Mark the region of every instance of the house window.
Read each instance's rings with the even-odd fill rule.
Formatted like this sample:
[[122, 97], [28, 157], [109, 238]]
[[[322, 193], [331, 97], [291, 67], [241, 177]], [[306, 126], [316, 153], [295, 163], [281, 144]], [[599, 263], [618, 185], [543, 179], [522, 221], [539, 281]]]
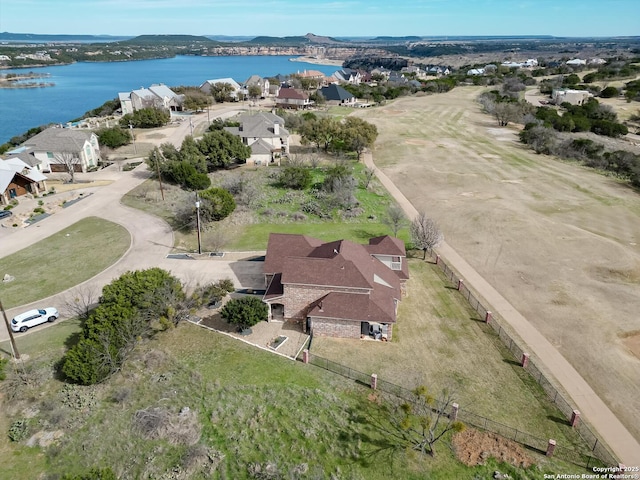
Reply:
[[50, 159], [54, 158], [54, 156], [52, 152], [47, 152], [47, 158], [51, 158]]
[[394, 270], [401, 270], [402, 266], [401, 261], [401, 257], [397, 256], [393, 257], [392, 256], [391, 269]]

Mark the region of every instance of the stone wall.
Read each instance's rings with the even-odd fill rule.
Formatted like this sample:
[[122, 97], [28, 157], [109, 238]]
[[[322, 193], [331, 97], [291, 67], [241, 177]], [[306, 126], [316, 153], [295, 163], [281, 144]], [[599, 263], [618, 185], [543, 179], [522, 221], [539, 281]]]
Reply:
[[359, 339], [361, 335], [361, 322], [357, 321], [338, 320], [332, 319], [326, 319], [319, 317], [311, 317], [311, 329], [314, 336], [322, 336]]

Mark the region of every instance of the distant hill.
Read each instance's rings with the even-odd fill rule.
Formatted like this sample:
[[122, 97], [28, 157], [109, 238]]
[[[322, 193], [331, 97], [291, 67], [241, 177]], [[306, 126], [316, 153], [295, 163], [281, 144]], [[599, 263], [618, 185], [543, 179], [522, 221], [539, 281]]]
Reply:
[[215, 45], [221, 43], [204, 36], [180, 35], [142, 35], [124, 41], [119, 43], [126, 45], [145, 45], [149, 46], [154, 45], [162, 45], [185, 46], [196, 44], [211, 45]]
[[58, 42], [69, 43], [102, 43], [119, 41], [133, 38], [130, 36], [93, 35], [80, 35], [58, 34], [42, 34], [20, 33], [0, 32], [0, 42], [13, 42], [36, 43]]
[[379, 36], [369, 40], [372, 42], [414, 42], [422, 40], [422, 37], [416, 36], [403, 36], [399, 37], [389, 36]]
[[312, 44], [344, 44], [345, 42], [331, 37], [319, 36], [309, 33], [304, 36], [290, 36], [282, 37], [260, 36], [254, 38], [247, 43], [255, 45], [291, 46], [300, 46]]

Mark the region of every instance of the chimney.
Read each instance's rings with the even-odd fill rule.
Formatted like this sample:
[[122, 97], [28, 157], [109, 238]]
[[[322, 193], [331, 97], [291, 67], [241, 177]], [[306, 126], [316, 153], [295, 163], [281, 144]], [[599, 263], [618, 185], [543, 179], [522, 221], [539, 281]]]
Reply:
[[323, 312], [323, 305], [321, 300], [318, 305], [319, 309], [319, 312]]
[[280, 134], [279, 129], [280, 125], [278, 123], [274, 123], [273, 130], [275, 135], [279, 135]]

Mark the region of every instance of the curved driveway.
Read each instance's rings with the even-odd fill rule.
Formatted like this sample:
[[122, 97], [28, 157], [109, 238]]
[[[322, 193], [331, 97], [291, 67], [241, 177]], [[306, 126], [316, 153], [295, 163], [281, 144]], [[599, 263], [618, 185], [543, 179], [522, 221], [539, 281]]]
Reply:
[[[571, 397], [574, 403], [583, 416], [596, 430], [621, 461], [628, 466], [640, 466], [640, 445], [624, 426], [576, 370], [544, 336], [460, 256], [444, 241], [437, 250], [439, 255], [465, 280], [465, 285], [485, 299], [493, 312], [499, 314], [515, 331], [525, 343], [536, 359], [537, 365], [543, 365], [545, 372], [549, 372]], [[417, 216], [418, 212], [413, 205], [383, 172], [376, 168], [371, 153], [363, 154], [365, 164], [375, 170], [377, 177], [402, 208], [410, 220]]]
[[[92, 193], [76, 203], [30, 226], [2, 236], [1, 241], [0, 258], [10, 255], [50, 236], [86, 217], [95, 216], [114, 222], [126, 228], [132, 238], [130, 248], [117, 262], [82, 284], [83, 287], [99, 294], [103, 286], [127, 271], [158, 267], [168, 270], [188, 286], [198, 283], [209, 282], [224, 278], [231, 278], [238, 287], [259, 289], [264, 287], [260, 262], [239, 262], [232, 260], [199, 261], [166, 259], [174, 244], [172, 229], [163, 219], [126, 206], [119, 202], [124, 195], [150, 177], [146, 165], [142, 164], [130, 172], [118, 171], [113, 167], [90, 175], [94, 178], [114, 180], [111, 184], [93, 189]], [[184, 137], [189, 134], [191, 128], [207, 121], [207, 113], [193, 116], [193, 123], [183, 122], [177, 127], [165, 130], [168, 134], [161, 136], [156, 135], [146, 141], [158, 144], [170, 142], [179, 147]], [[58, 307], [64, 319], [67, 313], [62, 309], [75, 287], [45, 299], [6, 310], [9, 318], [28, 309], [40, 307], [45, 304]], [[224, 108], [215, 112], [216, 117], [227, 117], [236, 113], [238, 109]], [[0, 327], [0, 341], [8, 340], [8, 336], [5, 327]]]

